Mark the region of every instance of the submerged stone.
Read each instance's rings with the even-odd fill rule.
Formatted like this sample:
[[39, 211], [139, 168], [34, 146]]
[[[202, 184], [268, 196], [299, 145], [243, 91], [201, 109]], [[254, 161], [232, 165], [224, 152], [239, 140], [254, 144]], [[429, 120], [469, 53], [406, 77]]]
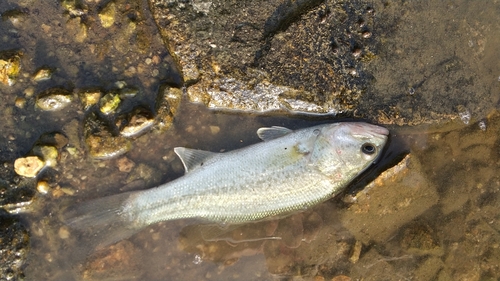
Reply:
[[433, 255], [438, 256], [442, 255], [444, 251], [440, 245], [434, 230], [430, 225], [423, 223], [412, 223], [404, 229], [401, 240], [401, 247], [409, 253], [422, 256], [427, 255]]
[[50, 190], [51, 189], [49, 183], [47, 181], [44, 180], [37, 182], [36, 190], [41, 194], [47, 194]]
[[112, 130], [106, 122], [98, 117], [95, 113], [91, 113], [84, 122], [84, 130], [85, 142], [88, 148], [91, 157], [97, 159], [107, 159], [116, 157], [129, 151], [131, 147], [131, 141], [122, 136], [113, 134]]
[[62, 109], [66, 107], [73, 101], [73, 97], [71, 92], [65, 89], [61, 88], [52, 88], [43, 92], [37, 97], [36, 102], [37, 107], [45, 111], [57, 111]]
[[96, 89], [84, 89], [86, 90], [82, 90], [79, 94], [80, 99], [85, 110], [89, 109], [89, 108], [98, 103], [101, 98], [102, 94], [100, 90]]
[[52, 76], [53, 71], [51, 68], [47, 67], [42, 67], [35, 72], [33, 76], [33, 80], [36, 82], [44, 81], [45, 80], [49, 80]]
[[0, 53], [0, 82], [6, 85], [11, 86], [15, 83], [15, 80], [19, 74], [21, 67], [20, 63], [20, 59], [21, 53], [12, 51], [5, 51]]
[[[363, 190], [357, 194], [355, 202], [347, 209], [341, 211], [341, 222], [355, 237], [358, 240], [365, 244], [369, 244], [371, 241], [380, 242], [387, 241], [396, 231], [422, 213], [437, 203], [439, 198], [436, 186], [424, 176], [424, 169], [418, 158], [412, 155], [408, 155], [396, 165], [383, 173], [377, 178], [366, 186]], [[373, 202], [379, 202], [379, 204], [373, 204]]]
[[145, 132], [153, 126], [154, 120], [152, 113], [144, 108], [140, 107], [135, 109], [131, 112], [122, 116], [118, 117], [117, 125], [118, 125], [121, 135], [127, 137], [133, 137]]

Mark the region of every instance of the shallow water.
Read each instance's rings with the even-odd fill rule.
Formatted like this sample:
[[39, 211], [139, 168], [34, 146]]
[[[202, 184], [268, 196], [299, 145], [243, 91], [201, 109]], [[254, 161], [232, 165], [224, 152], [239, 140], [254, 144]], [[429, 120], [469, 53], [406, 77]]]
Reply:
[[[497, 275], [500, 210], [498, 212], [500, 180], [496, 172], [500, 163], [498, 151], [500, 124], [500, 115], [496, 112], [486, 121], [487, 129], [483, 132], [476, 123], [463, 129], [440, 133], [422, 133], [405, 129], [402, 136], [393, 127], [390, 151], [379, 165], [392, 166], [408, 153], [409, 164], [390, 169], [390, 175], [381, 177], [354, 197], [344, 195], [319, 205], [312, 210], [270, 223], [250, 224], [234, 230], [222, 231], [218, 242], [205, 242], [200, 231], [191, 221], [164, 222], [147, 228], [131, 238], [97, 252], [91, 250], [92, 240], [66, 228], [58, 219], [61, 205], [118, 192], [124, 185], [123, 174], [116, 169], [117, 160], [100, 161], [93, 167], [80, 167], [78, 177], [87, 176], [77, 194], [69, 198], [40, 198], [38, 212], [25, 215], [32, 232], [32, 247], [26, 270], [28, 280], [44, 273], [44, 280], [171, 280], [274, 280], [288, 277], [309, 279], [316, 275], [328, 278], [344, 275], [354, 278], [366, 276], [373, 280], [383, 277], [389, 280], [412, 279], [424, 280], [421, 276], [452, 276], [463, 275], [483, 276], [488, 274]], [[218, 114], [188, 104], [182, 110], [174, 129], [162, 135], [146, 135], [126, 157], [134, 162], [147, 164], [161, 174], [155, 181], [137, 188], [147, 188], [169, 180], [181, 174], [182, 166], [170, 150], [175, 146], [187, 146], [216, 151], [230, 150], [257, 142], [255, 131], [260, 126], [279, 125], [297, 128], [324, 121]], [[209, 125], [219, 127], [221, 131], [212, 135]], [[86, 184], [104, 180], [107, 184], [93, 186]]]
[[[182, 164], [173, 154], [173, 147], [182, 146], [213, 151], [233, 150], [259, 141], [255, 132], [259, 127], [277, 125], [294, 129], [342, 119], [331, 116], [319, 117], [247, 114], [214, 112], [184, 99], [171, 129], [161, 133], [150, 132], [134, 139], [132, 149], [126, 155], [106, 160], [92, 160], [86, 152], [72, 154], [67, 150], [63, 151], [55, 171], [48, 177], [53, 183], [48, 194], [37, 194], [28, 212], [22, 213], [19, 218], [30, 228], [31, 248], [24, 269], [27, 280], [360, 280], [497, 280], [500, 276], [500, 179], [500, 117], [497, 104], [491, 102], [487, 108], [469, 107], [473, 115], [467, 126], [458, 115], [440, 119], [431, 125], [403, 126], [387, 125], [391, 131], [391, 143], [382, 160], [341, 195], [301, 214], [270, 222], [250, 224], [233, 229], [201, 228], [195, 222], [185, 220], [159, 223], [144, 230], [130, 238], [100, 251], [92, 249], [93, 239], [68, 228], [60, 222], [60, 216], [67, 205], [124, 191], [149, 188], [181, 176], [183, 172]], [[3, 42], [1, 50], [21, 48], [24, 52], [23, 71], [13, 87], [1, 86], [0, 123], [0, 159], [7, 164], [28, 153], [42, 132], [64, 131], [72, 145], [81, 141], [80, 125], [86, 114], [76, 105], [59, 112], [49, 113], [34, 109], [34, 100], [27, 89], [37, 93], [52, 86], [113, 88], [116, 81], [123, 81], [140, 89], [142, 103], [153, 107], [159, 85], [165, 81], [172, 85], [180, 82], [157, 33], [147, 28], [155, 26], [145, 10], [147, 1], [133, 2], [127, 13], [145, 18], [140, 35], [149, 38], [148, 44], [135, 44], [132, 38], [122, 36], [127, 29], [121, 26], [108, 31], [89, 19], [88, 26], [98, 31], [89, 33], [83, 43], [74, 43], [72, 36], [80, 36], [78, 26], [60, 5], [39, 3], [34, 1], [0, 3], [0, 12], [32, 5], [25, 15], [13, 20], [3, 15], [0, 30]], [[431, 81], [415, 90], [431, 92], [440, 87], [445, 94], [447, 85], [440, 84], [432, 69], [425, 68], [430, 74], [418, 73], [407, 81]], [[390, 66], [379, 70], [375, 89], [380, 92], [394, 87], [390, 79], [394, 72]], [[59, 68], [51, 80], [39, 83], [32, 81], [31, 74], [45, 64]], [[469, 93], [470, 100], [497, 95], [500, 82], [488, 79], [489, 93]], [[499, 77], [498, 69], [489, 66], [475, 71], [480, 80]], [[486, 40], [491, 33], [474, 33], [478, 26], [469, 30], [475, 43], [495, 44], [498, 39]], [[401, 95], [388, 96], [389, 112], [401, 101], [401, 110], [411, 108]], [[131, 171], [120, 172], [120, 160], [126, 158], [135, 164]], [[99, 40], [116, 33], [119, 48]], [[400, 72], [419, 71], [408, 59]], [[148, 68], [147, 59], [155, 60], [155, 55], [161, 59], [155, 67]], [[400, 124], [390, 117], [377, 119], [388, 124]], [[14, 105], [19, 96], [27, 101], [23, 107]], [[206, 241], [205, 237], [214, 235], [221, 241]], [[96, 17], [97, 11], [91, 10], [89, 18]], [[418, 61], [419, 54], [406, 54]], [[442, 15], [444, 23], [453, 16]]]

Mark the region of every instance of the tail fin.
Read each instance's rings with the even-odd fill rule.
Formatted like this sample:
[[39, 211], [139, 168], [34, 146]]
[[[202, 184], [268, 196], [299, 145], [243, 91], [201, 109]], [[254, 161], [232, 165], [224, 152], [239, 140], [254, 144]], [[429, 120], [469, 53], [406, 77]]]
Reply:
[[63, 215], [63, 221], [71, 228], [90, 234], [92, 238], [91, 244], [95, 246], [95, 248], [99, 249], [129, 237], [141, 230], [144, 227], [136, 224], [132, 219], [126, 208], [135, 192], [127, 192], [93, 200], [68, 208]]

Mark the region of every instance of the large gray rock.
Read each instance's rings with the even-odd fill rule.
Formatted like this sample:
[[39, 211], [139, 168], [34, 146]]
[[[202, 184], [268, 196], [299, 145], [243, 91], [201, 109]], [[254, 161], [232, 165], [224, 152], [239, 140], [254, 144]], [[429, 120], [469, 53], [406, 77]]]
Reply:
[[316, 114], [335, 114], [342, 113], [372, 119], [384, 124], [432, 124], [462, 118], [464, 123], [485, 117], [498, 101], [500, 91], [497, 87], [500, 68], [495, 62], [495, 39], [500, 36], [497, 22], [488, 20], [495, 17], [494, 9], [484, 9], [484, 2], [466, 0], [456, 4], [389, 1], [383, 3], [360, 1], [170, 1], [150, 0], [152, 11], [161, 33], [183, 76], [190, 100], [218, 110], [271, 111]]

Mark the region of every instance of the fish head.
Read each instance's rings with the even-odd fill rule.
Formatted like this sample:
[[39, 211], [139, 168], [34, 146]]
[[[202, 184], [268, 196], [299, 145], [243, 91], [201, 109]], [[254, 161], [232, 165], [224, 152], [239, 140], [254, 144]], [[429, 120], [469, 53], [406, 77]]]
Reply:
[[362, 122], [342, 122], [326, 125], [321, 128], [316, 143], [312, 158], [316, 166], [325, 174], [336, 179], [351, 180], [362, 172], [378, 158], [387, 142], [388, 138], [389, 132], [386, 128]]

